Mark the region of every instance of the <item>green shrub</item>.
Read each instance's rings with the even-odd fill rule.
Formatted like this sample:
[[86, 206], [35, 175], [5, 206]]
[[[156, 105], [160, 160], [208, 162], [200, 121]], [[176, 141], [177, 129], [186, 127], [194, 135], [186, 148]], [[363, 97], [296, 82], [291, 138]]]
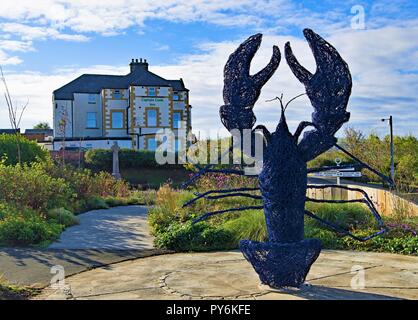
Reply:
[[79, 222], [78, 220], [71, 211], [67, 210], [64, 208], [56, 208], [48, 211], [47, 215], [48, 219], [54, 220], [57, 223], [63, 225], [67, 227], [78, 224]]
[[[364, 205], [358, 204], [339, 204], [315, 203], [307, 202], [305, 208], [319, 217], [325, 220], [338, 225], [344, 228], [355, 229], [366, 227], [373, 225], [374, 220], [371, 212]], [[310, 225], [322, 228], [324, 227], [321, 223], [311, 218], [306, 218], [306, 225]]]
[[225, 222], [224, 226], [225, 230], [229, 231], [234, 235], [234, 239], [238, 242], [243, 239], [247, 239], [257, 241], [266, 241], [268, 236], [267, 235], [267, 231], [264, 213], [262, 210], [248, 210], [240, 213], [241, 215], [236, 219], [230, 220]]
[[177, 198], [179, 193], [177, 193], [167, 185], [163, 185], [158, 191], [156, 195], [156, 201], [157, 205], [149, 210], [148, 220], [151, 227], [151, 232], [154, 234], [166, 229], [174, 222], [176, 221], [176, 212], [178, 208], [178, 204]]
[[150, 205], [154, 205], [156, 202], [157, 193], [155, 190], [149, 189], [147, 190], [136, 190], [131, 192], [131, 194], [128, 199], [128, 204], [144, 204], [150, 206]]
[[[222, 173], [210, 173], [200, 177], [195, 183], [196, 187], [199, 191], [206, 191], [210, 190], [234, 188], [253, 187], [253, 188], [258, 186], [258, 181], [256, 177], [252, 176], [233, 175], [229, 175]], [[233, 201], [237, 201], [236, 197]]]
[[28, 164], [37, 161], [43, 161], [48, 159], [49, 155], [48, 151], [40, 146], [35, 142], [27, 139], [23, 136], [19, 135], [12, 135], [0, 134], [0, 158], [4, 159], [4, 164], [9, 165], [14, 165], [18, 163], [18, 153], [17, 142], [19, 143], [21, 158], [21, 164]]
[[[119, 153], [119, 161], [121, 169], [125, 169], [143, 167], [157, 167], [161, 166], [156, 162], [155, 157], [155, 152], [145, 150], [141, 150], [121, 149]], [[104, 171], [108, 171], [112, 170], [112, 162], [113, 154], [112, 150], [102, 149], [91, 149], [86, 152], [85, 157], [85, 162], [88, 167], [96, 171], [102, 170]], [[172, 165], [178, 167], [180, 165]]]
[[331, 149], [321, 154], [312, 160], [308, 162], [308, 166], [309, 168], [316, 167], [331, 166], [335, 166], [336, 165], [335, 160], [336, 158], [340, 158], [342, 162], [341, 163], [342, 165], [347, 164], [353, 163], [354, 161], [341, 151], [333, 149]]
[[165, 248], [177, 251], [201, 251], [222, 250], [236, 248], [236, 241], [235, 241], [232, 233], [221, 228], [217, 228], [205, 223], [192, 224], [190, 221], [184, 224], [176, 223], [171, 224], [165, 232], [159, 233], [156, 235], [155, 242], [156, 247], [161, 248]]
[[104, 199], [97, 197], [92, 197], [86, 201], [86, 204], [87, 210], [104, 209], [108, 209], [109, 207], [109, 206]]
[[305, 225], [305, 238], [315, 238], [320, 240], [323, 248], [330, 249], [344, 249], [345, 247], [343, 243], [342, 238], [335, 233], [334, 231], [322, 229], [314, 226], [307, 225], [306, 227]]
[[[123, 206], [128, 204], [128, 200], [124, 198], [114, 197], [106, 197], [102, 200], [104, 200], [106, 204], [110, 207]], [[132, 204], [134, 203], [129, 203]]]
[[44, 213], [48, 209], [56, 207], [62, 207], [71, 202], [72, 193], [64, 179], [51, 177], [44, 169], [43, 164], [37, 163], [31, 166], [27, 165], [13, 165], [7, 166], [4, 164], [0, 164], [0, 202], [6, 203], [20, 207], [29, 207]]
[[56, 239], [63, 229], [63, 225], [53, 222], [48, 222], [39, 215], [39, 213], [31, 209], [18, 209], [8, 206], [2, 205], [0, 209], [3, 213], [0, 222], [0, 245], [22, 246], [40, 244]]
[[89, 170], [80, 170], [67, 166], [55, 165], [52, 161], [48, 160], [41, 163], [34, 162], [30, 164], [5, 165], [5, 161], [0, 162], [0, 243], [8, 245], [22, 245], [37, 244], [54, 239], [66, 227], [76, 224], [77, 220], [72, 212], [79, 213], [94, 209], [102, 209], [110, 207], [102, 197], [112, 198], [113, 204], [118, 203], [123, 205], [137, 203], [141, 197], [146, 198], [151, 197], [152, 193], [145, 195], [138, 193], [133, 193], [126, 182], [115, 179], [107, 172], [93, 173]]
[[[243, 212], [213, 216], [207, 221], [192, 225], [191, 221], [206, 212], [254, 204], [255, 200], [246, 198], [220, 199], [212, 201], [203, 198], [189, 207], [182, 208], [183, 203], [193, 198], [193, 193], [186, 191], [176, 191], [167, 185], [163, 185], [156, 194], [156, 205], [150, 209], [148, 218], [152, 233], [156, 236], [155, 243], [158, 247], [181, 251], [204, 251], [236, 248], [240, 239], [249, 239], [257, 241], [266, 241], [267, 233], [264, 214], [263, 210], [248, 210]], [[305, 238], [316, 238], [321, 240], [323, 247], [329, 249], [338, 249], [371, 251], [418, 255], [418, 238], [401, 228], [393, 230], [382, 236], [376, 237], [365, 242], [360, 242], [339, 234], [314, 220], [307, 217], [305, 223]], [[358, 204], [325, 204], [307, 203], [306, 208], [322, 218], [349, 230], [357, 236], [365, 237], [376, 232], [376, 227], [372, 215], [365, 206]], [[417, 225], [417, 221], [412, 219], [404, 222], [413, 227]]]
[[44, 166], [48, 172], [52, 177], [64, 179], [66, 181], [78, 200], [86, 200], [92, 197], [105, 197], [109, 196], [120, 197], [127, 197], [130, 193], [129, 185], [125, 181], [116, 179], [110, 174], [106, 172], [93, 173], [93, 172], [87, 169], [75, 169], [70, 166], [58, 166], [49, 164]]
[[[308, 226], [305, 230], [305, 238], [318, 238], [321, 242], [324, 249], [339, 249], [365, 251], [384, 252], [412, 255], [418, 255], [418, 237], [408, 233], [404, 233], [403, 235], [396, 234], [396, 236], [391, 232], [371, 239], [362, 243], [349, 237], [342, 237], [331, 231]], [[365, 229], [363, 230], [356, 230], [356, 235], [363, 237], [370, 235], [377, 231], [373, 229]]]

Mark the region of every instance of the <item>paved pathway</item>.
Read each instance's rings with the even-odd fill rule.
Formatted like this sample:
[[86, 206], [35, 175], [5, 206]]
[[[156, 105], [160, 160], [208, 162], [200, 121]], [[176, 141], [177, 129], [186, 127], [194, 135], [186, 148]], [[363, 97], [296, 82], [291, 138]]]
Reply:
[[[114, 264], [105, 268], [99, 268], [68, 277], [62, 289], [47, 289], [36, 299], [394, 299], [398, 298], [418, 299], [418, 257], [397, 255], [391, 254], [324, 250], [312, 268], [307, 280], [312, 286], [302, 290], [291, 290], [280, 292], [273, 292], [260, 285], [258, 277], [239, 251], [207, 253], [189, 253], [164, 255], [140, 259]], [[364, 268], [365, 288], [352, 288], [351, 284], [354, 276], [350, 271]]]
[[108, 209], [94, 210], [79, 216], [80, 224], [67, 229], [62, 233], [59, 241], [49, 246], [49, 249], [79, 249], [136, 250], [144, 250], [153, 248], [153, 238], [150, 236], [147, 221], [147, 208], [143, 206], [128, 206], [124, 207], [116, 207]]
[[148, 231], [147, 216], [147, 208], [142, 206], [127, 206], [125, 207], [116, 207], [105, 210], [95, 210], [79, 215], [80, 225], [70, 227], [62, 234], [59, 242], [55, 242], [48, 249], [12, 248], [0, 248], [0, 276], [10, 283], [24, 285], [35, 285], [41, 287], [49, 285], [52, 276], [50, 272], [53, 265], [63, 265], [66, 276], [78, 273], [94, 267], [107, 265], [113, 263], [136, 258], [158, 254], [164, 252], [153, 248], [152, 244], [153, 240]]

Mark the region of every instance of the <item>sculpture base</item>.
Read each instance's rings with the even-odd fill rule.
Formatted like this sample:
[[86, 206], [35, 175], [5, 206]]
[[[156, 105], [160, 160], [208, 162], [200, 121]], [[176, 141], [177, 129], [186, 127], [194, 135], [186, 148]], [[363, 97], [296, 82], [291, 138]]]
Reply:
[[294, 287], [298, 288], [303, 284], [311, 266], [319, 256], [321, 249], [321, 244], [319, 240], [315, 239], [306, 239], [299, 242], [289, 243], [258, 242], [247, 240], [240, 241], [240, 249], [246, 259], [250, 262], [260, 278], [261, 282], [273, 288]]
[[291, 294], [295, 294], [309, 291], [312, 287], [313, 286], [309, 283], [305, 282], [298, 287], [287, 287], [273, 288], [266, 284], [260, 283], [258, 287], [259, 287], [259, 289], [263, 291], [267, 291], [276, 293]]

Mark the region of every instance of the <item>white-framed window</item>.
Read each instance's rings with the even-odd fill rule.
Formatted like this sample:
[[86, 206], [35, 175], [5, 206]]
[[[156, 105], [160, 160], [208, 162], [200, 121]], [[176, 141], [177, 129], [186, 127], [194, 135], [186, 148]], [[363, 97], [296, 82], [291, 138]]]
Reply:
[[113, 98], [116, 99], [121, 99], [122, 95], [120, 90], [114, 90], [113, 94]]
[[87, 112], [86, 121], [86, 127], [89, 128], [97, 128], [97, 112]]
[[91, 104], [96, 104], [96, 94], [89, 94], [88, 97], [88, 103]]
[[173, 127], [174, 129], [178, 129], [181, 128], [182, 116], [182, 112], [180, 111], [174, 111], [173, 114], [173, 120], [172, 118], [173, 123]]
[[123, 129], [124, 127], [124, 112], [119, 110], [115, 111], [112, 110], [111, 113], [111, 128], [114, 129]]
[[158, 124], [158, 117], [157, 110], [155, 109], [147, 109], [146, 112], [147, 126], [152, 127], [156, 127]]
[[148, 96], [156, 96], [156, 88], [154, 87], [148, 87]]

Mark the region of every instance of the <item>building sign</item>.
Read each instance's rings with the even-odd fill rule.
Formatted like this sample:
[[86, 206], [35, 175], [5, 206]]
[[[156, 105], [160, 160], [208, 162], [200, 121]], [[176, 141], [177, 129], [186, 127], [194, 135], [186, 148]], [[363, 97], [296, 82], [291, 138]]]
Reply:
[[162, 102], [165, 100], [161, 98], [142, 98], [141, 100], [144, 102]]
[[[362, 175], [361, 171], [355, 171], [355, 167], [346, 167], [344, 168], [338, 168], [334, 170], [323, 171], [321, 172], [312, 173], [312, 176], [321, 177], [336, 177], [337, 179], [337, 184], [340, 185], [340, 178], [343, 177], [361, 177]], [[337, 168], [341, 163], [341, 159], [336, 157], [335, 162], [337, 164]]]
[[362, 175], [362, 173], [358, 171], [324, 171], [326, 172], [322, 172], [314, 173], [313, 176], [326, 177], [361, 177]]

